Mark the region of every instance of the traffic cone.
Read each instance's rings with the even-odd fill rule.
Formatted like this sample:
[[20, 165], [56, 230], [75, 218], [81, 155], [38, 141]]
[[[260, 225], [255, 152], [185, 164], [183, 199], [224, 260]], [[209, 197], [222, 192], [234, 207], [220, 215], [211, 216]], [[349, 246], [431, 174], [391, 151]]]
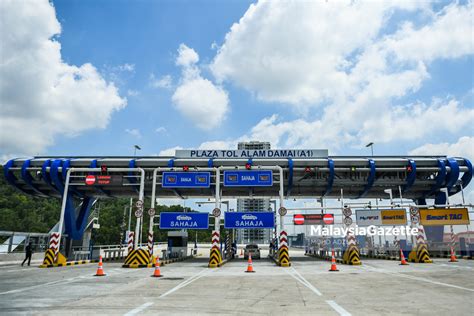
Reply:
[[95, 276], [106, 276], [106, 275], [103, 270], [103, 266], [102, 257], [101, 255], [99, 258], [98, 268], [96, 273]]
[[155, 262], [155, 269], [153, 274], [152, 277], [161, 277], [164, 275], [161, 275], [160, 267], [159, 256], [157, 256]]
[[453, 247], [450, 248], [451, 254], [449, 262], [458, 262], [458, 261], [454, 252], [454, 251]]
[[253, 265], [251, 255], [249, 252], [248, 265], [247, 270], [244, 272], [249, 273], [254, 273], [255, 271], [253, 269]]
[[402, 249], [400, 249], [400, 259], [401, 261], [399, 265], [409, 265], [406, 260], [403, 253]]
[[336, 264], [335, 253], [333, 248], [332, 250], [331, 267], [329, 271], [332, 272], [340, 271], [337, 268]]

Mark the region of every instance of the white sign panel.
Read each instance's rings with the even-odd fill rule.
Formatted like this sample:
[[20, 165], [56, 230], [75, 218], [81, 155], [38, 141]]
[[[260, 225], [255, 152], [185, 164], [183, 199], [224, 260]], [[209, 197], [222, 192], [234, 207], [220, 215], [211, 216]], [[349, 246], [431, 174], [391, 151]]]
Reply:
[[381, 211], [379, 210], [356, 210], [356, 222], [358, 226], [369, 226], [373, 225], [378, 226], [382, 225], [381, 215]]
[[282, 158], [286, 159], [291, 158], [328, 158], [328, 149], [276, 149], [274, 150], [176, 150], [175, 155], [176, 158], [191, 158], [224, 159], [277, 159]]

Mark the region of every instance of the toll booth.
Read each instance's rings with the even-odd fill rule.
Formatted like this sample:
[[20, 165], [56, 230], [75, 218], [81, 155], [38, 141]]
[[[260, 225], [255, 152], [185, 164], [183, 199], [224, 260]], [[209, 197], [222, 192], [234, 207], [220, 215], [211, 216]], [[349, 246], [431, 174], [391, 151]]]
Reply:
[[170, 258], [176, 258], [180, 257], [187, 256], [188, 248], [188, 235], [187, 231], [169, 231], [168, 234], [168, 246], [167, 257]]

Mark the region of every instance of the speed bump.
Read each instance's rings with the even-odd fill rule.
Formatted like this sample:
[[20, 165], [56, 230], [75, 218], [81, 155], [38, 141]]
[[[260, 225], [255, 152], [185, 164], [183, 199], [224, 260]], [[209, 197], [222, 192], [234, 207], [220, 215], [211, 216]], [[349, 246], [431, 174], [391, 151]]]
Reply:
[[350, 245], [346, 250], [344, 253], [343, 258], [343, 262], [344, 264], [355, 265], [361, 265], [361, 263], [359, 251], [358, 247], [354, 245]]
[[143, 249], [139, 248], [141, 249], [132, 250], [126, 257], [124, 265], [121, 266], [124, 268], [143, 268], [152, 267], [153, 263], [152, 262], [151, 257], [147, 249]]

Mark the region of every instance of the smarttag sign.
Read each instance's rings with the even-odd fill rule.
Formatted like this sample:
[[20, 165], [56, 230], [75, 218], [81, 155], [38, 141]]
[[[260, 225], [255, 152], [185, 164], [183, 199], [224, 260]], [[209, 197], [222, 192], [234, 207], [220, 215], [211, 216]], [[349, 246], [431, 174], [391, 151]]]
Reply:
[[210, 172], [163, 172], [162, 185], [163, 188], [210, 188]]
[[274, 212], [225, 212], [225, 222], [224, 227], [228, 229], [241, 229], [264, 228], [274, 228]]
[[469, 225], [470, 222], [467, 208], [451, 208], [449, 209], [420, 209], [420, 216], [421, 224], [425, 226], [452, 225]]
[[356, 222], [358, 226], [372, 226], [370, 225], [379, 226], [395, 226], [400, 225], [402, 226], [407, 224], [406, 209], [392, 209], [390, 210], [356, 210]]
[[234, 187], [241, 186], [273, 186], [273, 174], [271, 170], [240, 170], [238, 171], [224, 171], [224, 186]]
[[188, 213], [176, 212], [161, 212], [160, 215], [160, 229], [208, 229], [209, 223], [209, 213], [194, 213], [192, 212]]

